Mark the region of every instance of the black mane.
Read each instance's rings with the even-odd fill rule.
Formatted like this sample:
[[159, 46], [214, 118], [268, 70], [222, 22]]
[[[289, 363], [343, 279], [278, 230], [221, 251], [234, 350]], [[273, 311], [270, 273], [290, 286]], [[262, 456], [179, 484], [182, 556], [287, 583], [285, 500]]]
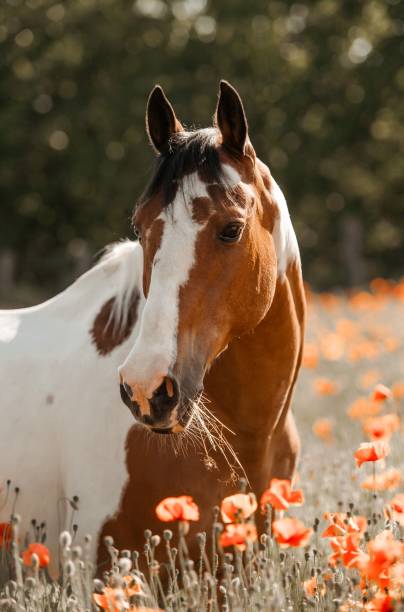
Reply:
[[198, 171], [205, 182], [224, 185], [225, 181], [222, 172], [217, 145], [217, 131], [214, 127], [190, 131], [184, 131], [173, 134], [168, 143], [167, 152], [158, 156], [155, 169], [151, 179], [139, 201], [140, 206], [161, 191], [163, 195], [163, 205], [168, 206], [175, 197], [178, 184], [185, 175]]

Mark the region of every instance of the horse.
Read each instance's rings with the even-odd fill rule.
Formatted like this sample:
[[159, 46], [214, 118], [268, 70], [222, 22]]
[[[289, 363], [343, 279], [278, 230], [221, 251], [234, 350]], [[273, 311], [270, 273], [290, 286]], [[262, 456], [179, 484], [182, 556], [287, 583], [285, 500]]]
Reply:
[[146, 131], [156, 154], [156, 166], [133, 212], [134, 240], [112, 245], [98, 263], [62, 293], [37, 307], [0, 311], [1, 464], [2, 478], [20, 491], [7, 501], [22, 515], [24, 529], [30, 530], [30, 521], [46, 522], [47, 542], [55, 548], [59, 531], [77, 521], [79, 534], [92, 534], [92, 551], [101, 569], [109, 563], [103, 537], [110, 534], [119, 550], [142, 547], [144, 530], [162, 531], [153, 508], [165, 497], [190, 494], [201, 509], [198, 531], [209, 530], [213, 507], [234, 490], [236, 479], [243, 475], [258, 496], [273, 477], [293, 479], [299, 452], [299, 438], [291, 408], [292, 396], [301, 362], [305, 323], [305, 301], [299, 250], [284, 195], [266, 165], [257, 156], [249, 138], [246, 115], [239, 93], [228, 82], [221, 80], [213, 127], [186, 131], [161, 87], [156, 85], [149, 97], [146, 110]]

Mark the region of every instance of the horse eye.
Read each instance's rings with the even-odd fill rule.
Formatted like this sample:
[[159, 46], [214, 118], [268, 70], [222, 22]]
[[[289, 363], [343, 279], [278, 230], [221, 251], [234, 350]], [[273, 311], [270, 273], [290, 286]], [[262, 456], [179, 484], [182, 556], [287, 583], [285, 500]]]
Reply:
[[221, 241], [229, 243], [238, 241], [241, 235], [243, 229], [243, 225], [237, 222], [232, 222], [225, 226], [221, 232], [219, 236]]

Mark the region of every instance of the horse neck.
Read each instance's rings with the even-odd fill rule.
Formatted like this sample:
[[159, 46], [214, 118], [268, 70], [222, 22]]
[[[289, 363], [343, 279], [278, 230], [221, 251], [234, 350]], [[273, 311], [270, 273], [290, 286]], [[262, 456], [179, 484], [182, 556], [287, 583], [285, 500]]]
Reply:
[[305, 322], [305, 303], [300, 261], [289, 265], [285, 274], [278, 278], [273, 301], [267, 314], [253, 332], [233, 341], [227, 350], [217, 361], [208, 376], [205, 387], [207, 396], [211, 403], [209, 407], [237, 436], [231, 440], [239, 450], [250, 445], [259, 450], [261, 440], [264, 447], [279, 421], [288, 409], [294, 384], [300, 364]]

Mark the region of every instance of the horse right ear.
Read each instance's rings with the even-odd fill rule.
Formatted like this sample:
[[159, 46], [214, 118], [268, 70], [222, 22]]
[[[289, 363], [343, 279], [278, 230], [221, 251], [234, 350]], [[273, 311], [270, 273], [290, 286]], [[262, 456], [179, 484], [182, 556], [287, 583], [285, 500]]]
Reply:
[[164, 153], [167, 148], [168, 142], [172, 134], [183, 131], [183, 127], [176, 116], [172, 106], [159, 85], [156, 85], [152, 91], [147, 102], [146, 119], [146, 130], [150, 141], [157, 153]]
[[220, 88], [218, 101], [214, 121], [222, 135], [223, 145], [240, 155], [244, 155], [246, 145], [248, 138], [248, 126], [242, 102], [237, 90], [226, 81], [222, 80], [220, 83]]

